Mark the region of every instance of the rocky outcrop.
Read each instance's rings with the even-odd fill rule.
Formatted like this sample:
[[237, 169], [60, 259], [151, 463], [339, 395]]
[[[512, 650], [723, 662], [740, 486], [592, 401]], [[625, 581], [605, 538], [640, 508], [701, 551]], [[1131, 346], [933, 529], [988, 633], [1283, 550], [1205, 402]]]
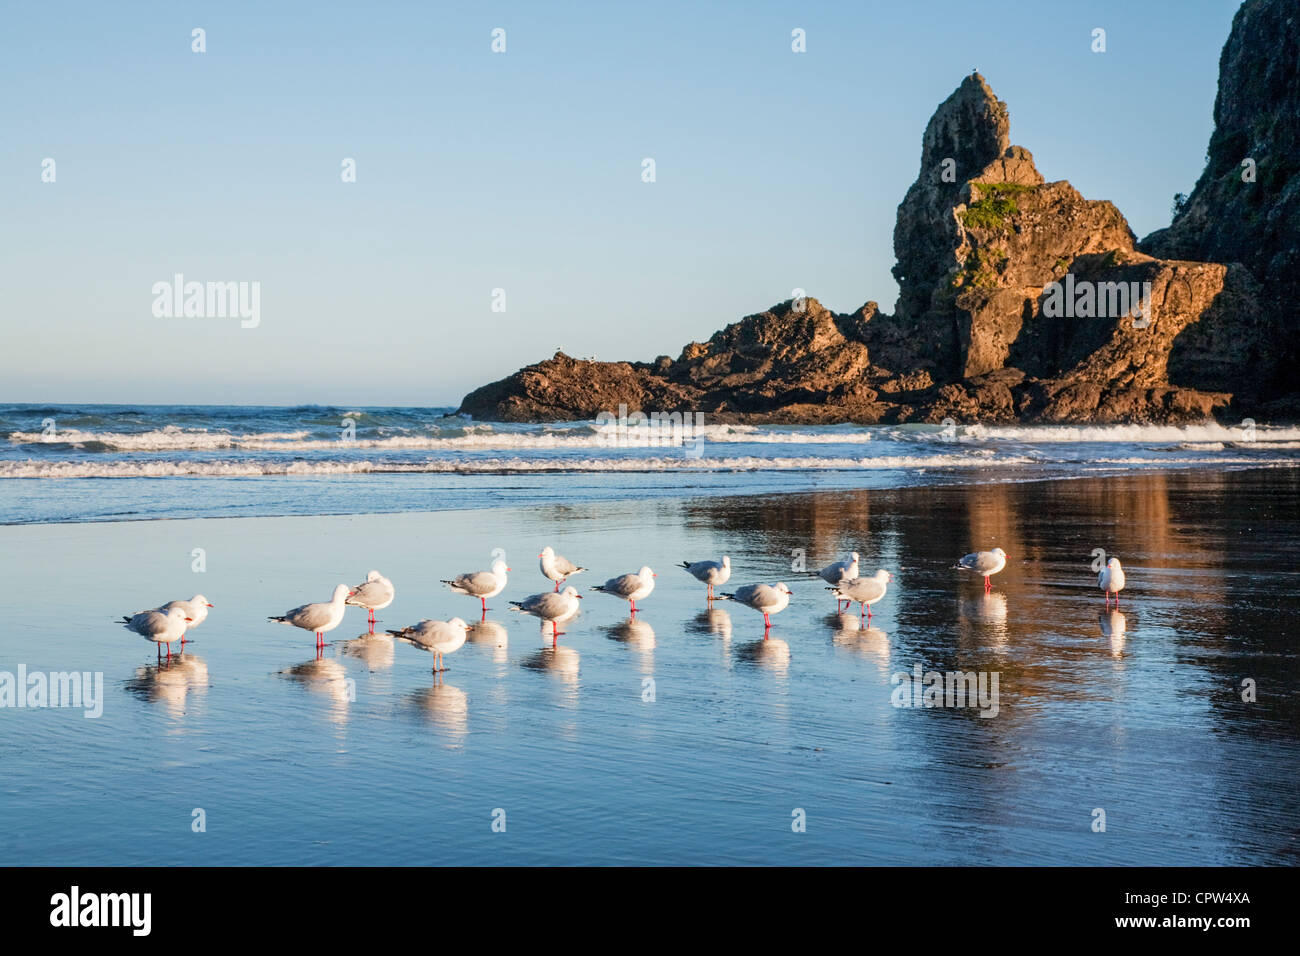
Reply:
[[[940, 105], [923, 134], [920, 173], [898, 209], [894, 235], [900, 293], [893, 315], [880, 314], [873, 302], [850, 314], [834, 314], [814, 299], [790, 301], [727, 326], [703, 343], [690, 343], [677, 358], [645, 363], [581, 362], [561, 354], [469, 394], [459, 410], [478, 418], [515, 421], [589, 418], [615, 411], [704, 412], [716, 421], [787, 422], [1025, 421], [1168, 422], [1203, 420], [1236, 404], [1252, 408], [1268, 398], [1266, 383], [1277, 379], [1276, 316], [1261, 307], [1261, 278], [1289, 253], [1280, 244], [1266, 263], [1229, 256], [1203, 261], [1207, 231], [1195, 225], [1212, 221], [1211, 185], [1205, 187], [1195, 215], [1140, 248], [1122, 213], [1110, 202], [1085, 198], [1067, 182], [1045, 182], [1028, 150], [1011, 144], [1009, 112], [978, 74], [972, 74]], [[1223, 62], [1244, 70], [1247, 64], [1226, 48]], [[1295, 242], [1293, 223], [1279, 228]], [[1242, 8], [1273, 6], [1260, 0]]]
[[1207, 166], [1170, 226], [1146, 236], [1139, 248], [1153, 256], [1244, 264], [1258, 281], [1263, 308], [1279, 322], [1279, 343], [1285, 350], [1258, 387], [1266, 393], [1293, 391], [1297, 386], [1282, 376], [1292, 369], [1300, 351], [1300, 101], [1300, 5], [1293, 0], [1245, 0], [1235, 15], [1231, 34], [1221, 53], [1219, 89], [1214, 107], [1215, 128], [1207, 150]]

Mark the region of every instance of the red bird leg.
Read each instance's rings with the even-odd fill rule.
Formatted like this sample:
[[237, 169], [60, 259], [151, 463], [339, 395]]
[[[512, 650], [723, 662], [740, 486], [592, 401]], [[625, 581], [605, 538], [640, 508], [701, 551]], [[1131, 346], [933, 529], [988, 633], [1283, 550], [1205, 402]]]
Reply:
[[481, 602], [483, 614], [485, 615], [487, 610], [486, 603], [486, 599], [481, 597]]
[[559, 585], [560, 581], [556, 581], [555, 584], [554, 589], [554, 593], [558, 593]]

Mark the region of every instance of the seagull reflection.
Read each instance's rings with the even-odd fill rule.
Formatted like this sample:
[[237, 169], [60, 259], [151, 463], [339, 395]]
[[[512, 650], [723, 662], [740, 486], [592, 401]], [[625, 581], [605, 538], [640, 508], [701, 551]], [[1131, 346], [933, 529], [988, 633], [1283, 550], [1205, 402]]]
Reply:
[[770, 637], [737, 646], [735, 650], [737, 659], [745, 663], [753, 663], [765, 666], [777, 673], [786, 674], [790, 660], [790, 651], [788, 643], [778, 638]]
[[997, 590], [983, 593], [976, 597], [964, 597], [958, 600], [959, 627], [967, 631], [969, 636], [979, 642], [990, 639], [997, 644], [1005, 642], [1007, 635], [1007, 619], [1008, 613], [1006, 596]]
[[688, 625], [692, 631], [705, 634], [712, 634], [722, 638], [726, 642], [730, 642], [732, 635], [732, 621], [728, 612], [721, 608], [711, 608], [696, 615]]
[[867, 622], [856, 614], [846, 613], [837, 615], [828, 615], [828, 623], [835, 628], [832, 634], [832, 641], [835, 646], [854, 651], [875, 658], [883, 673], [887, 670], [891, 649], [888, 634], [881, 629], [874, 626], [863, 626]]
[[334, 658], [317, 658], [294, 666], [279, 673], [284, 677], [299, 683], [310, 691], [320, 694], [332, 702], [330, 713], [331, 719], [340, 722], [347, 717], [349, 703], [355, 699], [355, 685], [346, 675], [345, 668]]
[[1125, 644], [1126, 618], [1124, 614], [1117, 610], [1098, 612], [1098, 619], [1102, 635], [1110, 641], [1112, 655], [1116, 658], [1122, 657]]
[[495, 664], [504, 665], [508, 662], [508, 632], [505, 626], [498, 622], [485, 619], [472, 623], [466, 635], [467, 642], [492, 649], [492, 660]]
[[390, 669], [394, 662], [395, 641], [387, 634], [370, 634], [366, 633], [355, 639], [341, 643], [342, 655], [360, 660], [371, 671], [378, 671]]
[[408, 698], [413, 707], [437, 725], [458, 736], [462, 736], [467, 732], [468, 710], [468, 697], [463, 691], [454, 686], [445, 684], [439, 675], [435, 675], [433, 686], [412, 691]]
[[556, 645], [543, 647], [533, 654], [521, 660], [521, 665], [532, 670], [552, 672], [557, 674], [567, 682], [576, 683], [579, 667], [579, 655], [577, 651], [567, 646]]
[[137, 668], [132, 678], [128, 679], [125, 684], [126, 690], [144, 701], [161, 703], [172, 714], [178, 716], [184, 713], [189, 693], [193, 690], [197, 695], [205, 692], [209, 682], [208, 670], [205, 660], [188, 653], [174, 655], [170, 660]]
[[633, 618], [629, 618], [617, 624], [603, 628], [612, 639], [625, 643], [631, 647], [644, 652], [652, 651], [656, 645], [656, 637], [652, 626], [644, 620]]

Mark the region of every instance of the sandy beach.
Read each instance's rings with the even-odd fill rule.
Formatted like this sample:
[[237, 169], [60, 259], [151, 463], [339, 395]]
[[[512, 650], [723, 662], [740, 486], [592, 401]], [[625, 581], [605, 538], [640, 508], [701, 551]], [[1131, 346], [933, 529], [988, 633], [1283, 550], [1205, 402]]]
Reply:
[[[79, 709], [3, 709], [0, 859], [5, 863], [409, 864], [456, 863], [1295, 864], [1300, 785], [1286, 770], [1300, 757], [1300, 658], [1295, 649], [1298, 472], [1276, 469], [889, 489], [627, 500], [372, 515], [112, 522], [0, 527], [4, 627], [0, 632], [0, 670], [103, 672], [102, 715], [88, 720]], [[267, 616], [362, 580], [373, 566], [394, 580], [398, 598], [380, 614], [380, 629], [458, 615], [477, 625], [437, 678], [428, 655], [365, 632], [365, 612], [353, 608], [318, 661], [311, 634], [266, 622]], [[536, 620], [509, 612], [507, 601], [549, 588], [534, 557], [544, 543], [586, 566], [583, 609], [554, 650]], [[158, 667], [152, 645], [113, 623], [161, 596], [206, 594], [215, 607], [182, 657]], [[765, 639], [761, 615], [731, 602], [705, 607], [704, 588], [675, 564], [730, 554], [732, 584], [787, 581], [795, 597]], [[984, 718], [976, 707], [896, 707], [897, 677], [918, 671], [998, 674], [997, 715]], [[897, 577], [868, 627], [805, 572], [859, 550], [865, 574], [883, 566]], [[438, 579], [486, 566], [499, 547], [514, 570], [482, 623], [476, 600], [451, 594]], [[634, 622], [622, 603], [586, 588], [647, 562], [660, 577]], [[1091, 566], [1096, 548], [1121, 557], [1130, 576], [1118, 616], [1104, 611]], [[989, 593], [949, 566], [965, 552], [998, 544], [1012, 557]], [[203, 548], [206, 571], [192, 571], [194, 549]], [[1243, 702], [1243, 681], [1254, 681], [1255, 701]]]

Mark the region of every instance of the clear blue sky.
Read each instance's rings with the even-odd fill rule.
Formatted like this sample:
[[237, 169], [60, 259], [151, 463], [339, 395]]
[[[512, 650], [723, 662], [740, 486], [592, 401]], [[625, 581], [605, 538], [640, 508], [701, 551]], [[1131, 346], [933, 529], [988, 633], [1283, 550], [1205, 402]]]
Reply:
[[[1013, 141], [1030, 149], [1047, 179], [1068, 179], [1088, 197], [1114, 200], [1139, 236], [1168, 223], [1172, 193], [1190, 190], [1204, 163], [1222, 44], [1238, 4], [1229, 0], [1095, 0], [1086, 4], [1022, 0], [974, 9], [966, 2], [733, 3], [183, 3], [11, 3], [0, 16], [0, 240], [6, 340], [0, 359], [0, 401], [387, 404], [454, 405], [466, 391], [554, 353], [647, 361], [789, 297], [796, 286], [842, 312], [873, 299], [893, 310], [892, 233], [897, 205], [917, 173], [922, 130], [936, 106], [976, 67], [1010, 108]], [[155, 319], [151, 287], [180, 271], [187, 279], [261, 282], [261, 326], [243, 330], [236, 319]], [[490, 52], [492, 28], [507, 29], [507, 53]], [[1107, 53], [1090, 52], [1092, 28], [1107, 29]], [[191, 53], [191, 28], [206, 29], [207, 53]], [[339, 181], [343, 158], [356, 158], [358, 182]], [[807, 31], [807, 53], [790, 52], [792, 28]], [[641, 182], [642, 157], [655, 158], [657, 182]], [[491, 291], [506, 289], [507, 312], [491, 312]], [[41, 183], [43, 158], [56, 160], [57, 182]]]

